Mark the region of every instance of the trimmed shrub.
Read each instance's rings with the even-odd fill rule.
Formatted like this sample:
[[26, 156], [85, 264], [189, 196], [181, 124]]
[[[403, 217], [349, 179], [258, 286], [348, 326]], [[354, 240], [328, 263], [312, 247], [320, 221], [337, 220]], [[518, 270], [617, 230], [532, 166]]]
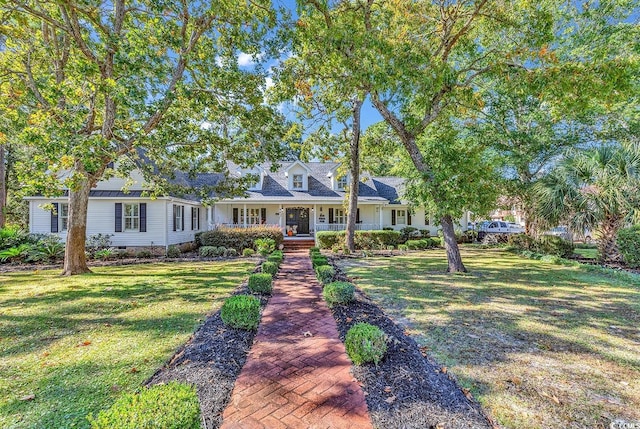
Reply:
[[226, 299], [222, 306], [220, 315], [225, 325], [235, 328], [249, 330], [254, 330], [258, 327], [260, 316], [260, 301], [258, 298], [246, 295], [236, 295]]
[[180, 257], [181, 253], [180, 249], [175, 245], [171, 245], [167, 248], [166, 255], [167, 257], [172, 258], [176, 258]]
[[217, 256], [217, 247], [213, 246], [203, 246], [199, 248], [199, 255], [202, 257], [212, 257]]
[[377, 365], [382, 359], [387, 351], [386, 336], [384, 332], [379, 328], [370, 324], [360, 322], [351, 327], [346, 335], [345, 342], [346, 352], [355, 365], [360, 365], [364, 363], [373, 362]]
[[616, 242], [620, 253], [622, 256], [624, 263], [633, 268], [640, 267], [640, 225], [636, 225], [629, 228], [624, 228], [619, 231], [616, 238]]
[[220, 247], [214, 247], [214, 256], [225, 256], [226, 252], [227, 252], [227, 248], [223, 246], [218, 246]]
[[272, 277], [276, 275], [278, 270], [278, 264], [274, 262], [271, 262], [267, 261], [262, 264], [261, 270], [263, 274], [264, 273], [271, 275]]
[[318, 266], [329, 265], [327, 258], [325, 256], [319, 255], [321, 256], [315, 256], [311, 258], [312, 266], [315, 270]]
[[274, 254], [272, 254], [267, 257], [267, 261], [270, 262], [277, 264], [279, 266], [283, 261], [283, 256], [280, 254], [275, 254], [275, 251]]
[[574, 252], [574, 247], [572, 243], [558, 236], [543, 236], [537, 241], [538, 252], [541, 253], [553, 255], [564, 258], [570, 257]]
[[399, 251], [406, 251], [408, 250], [408, 246], [405, 244], [401, 244], [397, 246]]
[[88, 418], [92, 429], [109, 429], [113, 428], [126, 429], [151, 428], [184, 429], [200, 429], [200, 407], [195, 388], [186, 384], [175, 382], [170, 382], [163, 385], [158, 385], [143, 389], [139, 394], [127, 394], [120, 396], [108, 410], [102, 411], [95, 418], [90, 414]]
[[319, 247], [314, 246], [309, 249], [309, 252], [310, 256], [317, 252], [319, 253], [320, 250]]
[[230, 248], [225, 250], [224, 255], [226, 257], [233, 257], [238, 256], [238, 252], [234, 248]]
[[153, 257], [153, 255], [151, 251], [149, 250], [140, 250], [135, 253], [135, 257], [138, 258], [149, 258]]
[[350, 302], [354, 300], [355, 287], [353, 284], [346, 282], [335, 282], [325, 285], [323, 291], [323, 297], [329, 306], [332, 306], [338, 304], [344, 304]]
[[430, 236], [430, 230], [424, 229], [419, 231], [422, 238], [429, 238]]
[[425, 239], [422, 239], [418, 240], [409, 240], [405, 243], [408, 249], [411, 250], [422, 250], [426, 249], [431, 246], [430, 245], [430, 240]]
[[431, 247], [441, 247], [443, 242], [443, 241], [442, 237], [430, 237], [429, 239], [431, 243]]
[[401, 236], [400, 240], [401, 242], [405, 242], [411, 238], [419, 235], [418, 229], [414, 227], [408, 226], [406, 227], [405, 227], [400, 230]]
[[223, 246], [227, 248], [234, 248], [239, 252], [246, 248], [253, 248], [256, 239], [267, 238], [274, 239], [276, 247], [283, 243], [283, 235], [280, 227], [262, 226], [248, 228], [230, 228], [222, 227], [215, 230], [203, 232], [198, 238], [202, 246]]
[[255, 255], [255, 250], [251, 248], [244, 248], [242, 251], [242, 255], [245, 257], [251, 257]]
[[[355, 243], [356, 249], [362, 250], [383, 249], [390, 245], [396, 246], [400, 241], [401, 234], [397, 231], [389, 230], [376, 230], [372, 231], [355, 231]], [[342, 245], [344, 242], [345, 231], [321, 231], [316, 234], [317, 243], [321, 249], [331, 249], [337, 245]]]
[[326, 284], [332, 281], [334, 276], [335, 276], [335, 272], [334, 268], [329, 265], [325, 265], [321, 266], [318, 266], [315, 270], [318, 281], [323, 284]]
[[513, 234], [509, 236], [507, 243], [517, 249], [522, 250], [526, 250], [531, 251], [536, 249], [536, 240], [532, 237], [524, 233], [520, 233], [516, 234]]
[[276, 246], [275, 240], [271, 238], [259, 238], [254, 241], [254, 246], [259, 254], [263, 256], [266, 256], [275, 250]]
[[249, 290], [253, 293], [270, 294], [272, 290], [272, 275], [267, 273], [257, 273], [249, 276], [248, 285]]

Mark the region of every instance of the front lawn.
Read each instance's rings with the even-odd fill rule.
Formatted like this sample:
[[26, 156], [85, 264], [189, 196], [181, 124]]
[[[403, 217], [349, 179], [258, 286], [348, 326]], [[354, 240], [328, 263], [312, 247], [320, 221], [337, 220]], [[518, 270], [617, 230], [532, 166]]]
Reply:
[[94, 274], [61, 278], [58, 271], [0, 274], [0, 428], [33, 428], [88, 427], [87, 414], [109, 407], [121, 393], [134, 391], [160, 367], [190, 335], [207, 314], [219, 308], [224, 298], [240, 284], [253, 268], [253, 264], [244, 260], [192, 263], [166, 263], [94, 268]]
[[567, 267], [523, 258], [498, 249], [463, 248], [463, 258], [470, 274], [447, 275], [445, 251], [429, 251], [388, 258], [347, 259], [339, 262], [356, 284], [393, 316], [409, 326], [408, 330], [425, 349], [458, 378], [463, 387], [469, 388], [488, 413], [507, 428], [608, 428], [611, 421], [621, 419], [632, 422], [640, 420], [640, 276], [608, 276], [589, 266]]

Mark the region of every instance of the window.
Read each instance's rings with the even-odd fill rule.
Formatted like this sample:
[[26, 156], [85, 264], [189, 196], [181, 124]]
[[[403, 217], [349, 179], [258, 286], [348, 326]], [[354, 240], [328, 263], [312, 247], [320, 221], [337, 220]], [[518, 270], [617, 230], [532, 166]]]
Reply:
[[58, 220], [59, 222], [59, 231], [66, 231], [68, 228], [68, 204], [66, 203], [60, 203], [59, 206]]
[[184, 229], [184, 206], [182, 205], [173, 205], [173, 230], [176, 231], [183, 231]]
[[337, 179], [337, 187], [342, 190], [346, 189], [348, 184], [347, 176], [343, 176]]
[[303, 189], [303, 175], [299, 174], [294, 174], [293, 177], [293, 189]]
[[346, 224], [347, 222], [347, 218], [346, 213], [344, 210], [340, 209], [336, 209], [335, 214], [335, 223], [342, 224]]
[[123, 206], [123, 211], [124, 231], [139, 231], [140, 221], [140, 217], [139, 204], [126, 204], [126, 202]]
[[406, 211], [404, 210], [397, 210], [396, 213], [396, 220], [397, 224], [406, 224]]
[[425, 214], [424, 221], [425, 226], [430, 226], [431, 224], [431, 218], [430, 214]]
[[192, 230], [199, 230], [200, 228], [200, 208], [198, 207], [192, 207], [191, 210], [191, 224]]

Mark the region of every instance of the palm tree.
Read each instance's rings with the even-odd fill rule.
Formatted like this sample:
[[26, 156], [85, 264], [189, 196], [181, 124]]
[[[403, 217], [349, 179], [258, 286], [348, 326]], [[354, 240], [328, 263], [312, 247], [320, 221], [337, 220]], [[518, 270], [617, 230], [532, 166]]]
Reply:
[[539, 182], [535, 187], [535, 206], [536, 216], [546, 227], [564, 223], [576, 231], [593, 230], [599, 235], [598, 247], [600, 259], [606, 262], [620, 261], [620, 256], [616, 243], [617, 231], [627, 224], [638, 220], [640, 213], [640, 143], [625, 143], [623, 144], [609, 144], [586, 150], [575, 150], [567, 154], [547, 177]]

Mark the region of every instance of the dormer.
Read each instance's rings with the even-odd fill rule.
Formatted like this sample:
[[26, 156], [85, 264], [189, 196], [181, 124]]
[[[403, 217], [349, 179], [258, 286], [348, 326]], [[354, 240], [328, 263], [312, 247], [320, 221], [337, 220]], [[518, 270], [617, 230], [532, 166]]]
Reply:
[[348, 188], [350, 181], [350, 174], [343, 174], [339, 172], [339, 165], [330, 170], [327, 176], [331, 179], [332, 187], [333, 191], [344, 191], [348, 190]]
[[249, 175], [257, 176], [257, 180], [252, 183], [247, 189], [251, 191], [255, 191], [262, 190], [264, 178], [266, 174], [265, 170], [259, 166], [256, 166], [252, 168], [242, 168], [236, 165], [235, 171], [232, 171], [232, 175], [239, 178], [243, 178]]
[[284, 172], [288, 180], [288, 189], [295, 191], [308, 191], [308, 181], [309, 175], [311, 170], [304, 164], [301, 161], [297, 160], [286, 168]]

